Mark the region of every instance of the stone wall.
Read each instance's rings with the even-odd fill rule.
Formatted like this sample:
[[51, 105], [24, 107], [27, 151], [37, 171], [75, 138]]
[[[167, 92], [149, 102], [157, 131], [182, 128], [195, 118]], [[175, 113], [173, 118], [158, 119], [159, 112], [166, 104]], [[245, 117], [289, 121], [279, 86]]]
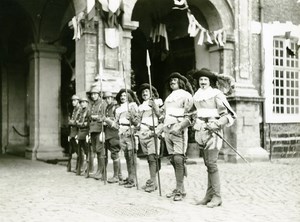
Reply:
[[272, 158], [283, 157], [293, 157], [300, 156], [300, 123], [274, 124], [275, 123], [271, 124], [266, 124], [265, 126], [266, 144], [266, 148], [270, 153], [272, 156]]

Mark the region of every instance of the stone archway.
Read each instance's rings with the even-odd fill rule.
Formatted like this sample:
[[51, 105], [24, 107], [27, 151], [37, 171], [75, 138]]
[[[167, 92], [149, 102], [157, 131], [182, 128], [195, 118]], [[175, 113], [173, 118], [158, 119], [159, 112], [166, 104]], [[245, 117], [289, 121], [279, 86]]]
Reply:
[[63, 89], [61, 87], [61, 79], [65, 79], [61, 75], [61, 62], [64, 58], [61, 56], [69, 49], [74, 52], [74, 47], [70, 47], [68, 43], [75, 44], [72, 39], [65, 30], [74, 13], [73, 2], [68, 0], [55, 0], [51, 1], [45, 0], [39, 1], [39, 4], [32, 5], [30, 1], [10, 0], [3, 0], [0, 4], [0, 25], [1, 29], [0, 42], [1, 92], [1, 144], [5, 149], [1, 152], [6, 152], [18, 153], [31, 159], [50, 159], [63, 157], [63, 151], [61, 147], [61, 94]]
[[18, 3], [13, 1], [0, 1], [0, 27], [1, 31], [0, 40], [0, 49], [1, 97], [1, 141], [2, 153], [8, 152], [12, 152], [20, 155], [24, 155], [25, 149], [29, 142], [29, 130], [27, 102], [27, 95], [28, 67], [28, 61], [24, 51], [25, 46], [29, 43], [33, 41], [33, 29], [32, 29], [30, 17]]
[[[204, 0], [187, 0], [190, 10], [202, 27], [211, 31], [222, 29], [226, 30], [228, 36], [226, 45], [220, 48], [217, 44], [204, 44], [200, 46], [197, 43], [199, 38], [199, 34], [195, 38], [189, 37], [187, 32], [188, 24], [188, 20], [186, 10], [172, 10], [173, 4], [173, 0], [165, 0], [155, 1], [139, 0], [134, 6], [131, 19], [139, 22], [139, 26], [137, 30], [133, 31], [132, 48], [132, 68], [134, 72], [137, 85], [148, 81], [146, 62], [146, 48], [150, 51], [152, 63], [151, 72], [152, 70], [153, 85], [157, 87], [161, 95], [164, 96], [164, 82], [169, 74], [173, 71], [178, 71], [185, 75], [190, 70], [197, 68], [208, 67], [215, 71], [220, 72], [226, 71], [232, 65], [233, 57], [233, 43], [232, 39], [233, 27], [233, 14], [230, 6], [227, 2], [223, 2]], [[161, 45], [153, 44], [152, 40], [150, 37], [151, 28], [158, 23], [165, 23], [167, 29], [169, 45], [169, 50], [161, 50]]]

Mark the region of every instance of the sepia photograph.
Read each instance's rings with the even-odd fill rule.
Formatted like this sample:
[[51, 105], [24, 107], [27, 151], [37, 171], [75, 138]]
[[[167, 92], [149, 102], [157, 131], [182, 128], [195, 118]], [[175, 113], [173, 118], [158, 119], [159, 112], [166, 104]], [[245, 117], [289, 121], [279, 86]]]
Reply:
[[0, 222], [188, 222], [300, 222], [300, 0], [0, 0], [0, 185]]

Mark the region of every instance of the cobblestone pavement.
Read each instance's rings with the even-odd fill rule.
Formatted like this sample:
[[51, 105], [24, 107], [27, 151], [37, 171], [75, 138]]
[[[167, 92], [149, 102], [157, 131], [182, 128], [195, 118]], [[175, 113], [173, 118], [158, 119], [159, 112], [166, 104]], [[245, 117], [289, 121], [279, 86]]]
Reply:
[[[175, 182], [173, 168], [166, 163], [162, 164], [161, 176], [162, 196], [159, 196], [159, 192], [147, 193], [140, 189], [133, 188], [127, 189], [115, 184], [107, 184], [93, 179], [89, 179], [66, 172], [66, 167], [58, 164], [55, 165], [37, 161], [33, 161], [11, 156], [0, 156], [0, 222], [54, 221], [79, 222], [91, 221], [134, 222], [170, 221], [175, 222], [204, 221], [204, 222], [243, 221], [255, 222], [259, 221], [278, 222], [295, 222], [300, 221], [300, 159], [285, 159], [275, 160], [271, 163], [267, 162], [252, 163], [251, 166], [244, 164], [219, 163], [221, 179], [223, 206], [211, 209], [204, 206], [195, 206], [194, 201], [204, 196], [207, 179], [205, 167], [199, 159], [195, 165], [188, 165], [188, 176], [185, 180], [187, 196], [182, 202], [174, 202], [164, 196], [175, 187]], [[139, 184], [141, 187], [148, 177], [148, 168], [145, 160], [138, 160], [138, 168]], [[110, 163], [108, 177], [112, 174], [112, 167]], [[123, 175], [127, 174], [123, 165]]]

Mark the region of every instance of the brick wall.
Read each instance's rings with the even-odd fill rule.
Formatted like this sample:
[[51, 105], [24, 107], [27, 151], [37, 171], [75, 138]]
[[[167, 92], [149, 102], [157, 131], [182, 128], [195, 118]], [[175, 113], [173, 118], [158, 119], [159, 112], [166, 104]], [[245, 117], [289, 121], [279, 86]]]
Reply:
[[[283, 22], [287, 21], [291, 21], [294, 24], [299, 24], [300, 22], [300, 3], [297, 3], [297, 0], [263, 0], [264, 4], [263, 11], [264, 9], [264, 21], [265, 23], [269, 23], [275, 21]], [[259, 21], [259, 0], [255, 1], [252, 1], [252, 19], [255, 21]]]
[[300, 156], [300, 123], [283, 123], [277, 124], [271, 123], [265, 125], [266, 144], [266, 148], [270, 153], [271, 151], [271, 146], [272, 148], [272, 157], [291, 157]]
[[277, 21], [281, 22], [290, 21], [294, 24], [299, 24], [300, 22], [300, 3], [297, 3], [297, 0], [264, 0], [264, 19], [266, 23], [272, 22], [273, 21]]

